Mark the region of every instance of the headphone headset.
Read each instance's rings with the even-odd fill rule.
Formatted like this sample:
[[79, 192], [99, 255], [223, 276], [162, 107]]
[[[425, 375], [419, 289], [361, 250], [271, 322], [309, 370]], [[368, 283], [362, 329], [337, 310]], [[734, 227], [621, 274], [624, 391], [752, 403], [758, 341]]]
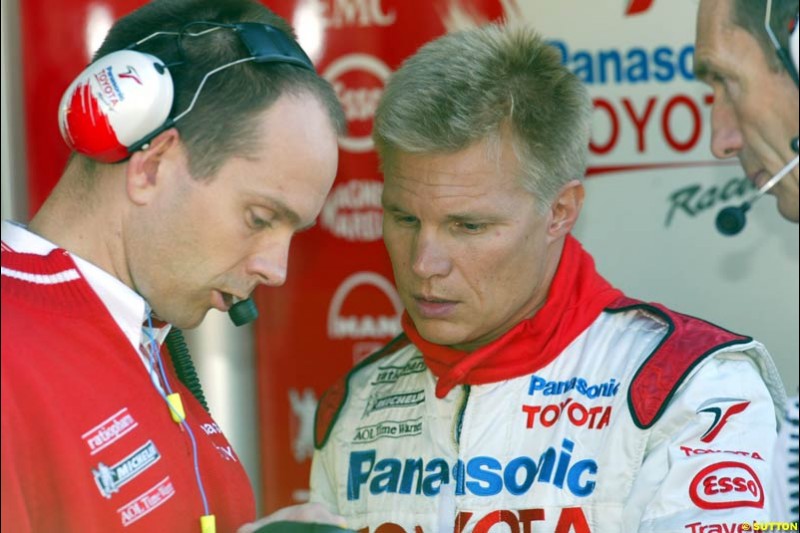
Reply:
[[[171, 127], [192, 110], [207, 79], [212, 75], [237, 64], [252, 61], [259, 63], [288, 63], [304, 69], [315, 71], [311, 61], [299, 45], [275, 27], [258, 23], [225, 24], [201, 21], [188, 23], [180, 32], [156, 32], [120, 50], [101, 57], [86, 68], [70, 85], [62, 97], [58, 114], [59, 127], [62, 136], [71, 149], [98, 161], [108, 163], [123, 161], [163, 131]], [[159, 35], [171, 35], [177, 37], [179, 50], [182, 56], [181, 40], [185, 37], [197, 37], [221, 29], [234, 30], [248, 51], [248, 55], [215, 68], [205, 74], [187, 108], [178, 114], [170, 117], [174, 96], [173, 82], [167, 64], [153, 55], [135, 50], [139, 45]], [[212, 27], [196, 33], [186, 31], [193, 25], [203, 25]]]
[[796, 13], [794, 19], [790, 21], [788, 26], [790, 35], [786, 45], [782, 44], [776, 36], [772, 28], [771, 21], [772, 0], [767, 0], [764, 25], [767, 34], [774, 47], [779, 58], [790, 75], [796, 84], [798, 84], [798, 71], [800, 68], [798, 65], [798, 17], [800, 13]]

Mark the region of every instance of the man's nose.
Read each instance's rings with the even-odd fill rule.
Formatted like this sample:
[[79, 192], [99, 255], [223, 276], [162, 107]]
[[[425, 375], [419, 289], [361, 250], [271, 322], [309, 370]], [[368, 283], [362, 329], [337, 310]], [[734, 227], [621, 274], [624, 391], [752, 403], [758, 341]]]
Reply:
[[420, 232], [416, 237], [414, 246], [412, 270], [419, 277], [425, 279], [437, 276], [447, 276], [452, 268], [452, 264], [448, 250], [433, 231], [429, 232]]
[[288, 257], [291, 240], [291, 235], [274, 235], [260, 244], [256, 252], [249, 257], [247, 263], [247, 273], [258, 278], [258, 283], [270, 286], [280, 286], [284, 284], [286, 280], [288, 265]]
[[720, 99], [716, 99], [713, 105], [711, 113], [711, 124], [712, 128], [711, 149], [714, 156], [719, 159], [726, 159], [737, 155], [743, 146], [743, 137], [736, 114], [734, 107], [730, 103]]

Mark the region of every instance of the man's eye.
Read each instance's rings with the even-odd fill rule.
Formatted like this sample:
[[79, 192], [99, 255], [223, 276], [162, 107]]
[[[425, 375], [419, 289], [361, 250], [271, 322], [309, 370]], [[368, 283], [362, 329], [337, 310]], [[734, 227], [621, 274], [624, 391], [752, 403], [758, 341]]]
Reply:
[[460, 222], [456, 224], [458, 228], [462, 230], [467, 233], [479, 233], [485, 230], [489, 226], [485, 223], [467, 222]]
[[247, 222], [250, 227], [254, 229], [261, 229], [268, 228], [272, 226], [272, 222], [266, 214], [257, 213], [253, 210], [248, 210], [247, 215]]
[[416, 217], [409, 215], [402, 215], [398, 214], [394, 215], [394, 219], [397, 224], [404, 226], [411, 226], [415, 225], [418, 221]]

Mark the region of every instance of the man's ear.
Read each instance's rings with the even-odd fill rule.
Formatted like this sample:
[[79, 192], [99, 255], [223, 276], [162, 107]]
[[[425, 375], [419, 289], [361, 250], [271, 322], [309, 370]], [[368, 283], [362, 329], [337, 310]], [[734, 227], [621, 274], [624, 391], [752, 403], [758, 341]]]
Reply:
[[163, 175], [165, 168], [168, 168], [175, 163], [180, 151], [180, 134], [176, 128], [171, 128], [155, 136], [146, 146], [146, 148], [136, 151], [129, 159], [126, 170], [126, 189], [128, 196], [132, 202], [138, 205], [148, 204], [160, 185], [159, 176]]
[[579, 216], [583, 203], [585, 192], [582, 182], [576, 179], [570, 181], [561, 188], [550, 208], [550, 219], [548, 229], [548, 236], [554, 241], [565, 237], [573, 228]]

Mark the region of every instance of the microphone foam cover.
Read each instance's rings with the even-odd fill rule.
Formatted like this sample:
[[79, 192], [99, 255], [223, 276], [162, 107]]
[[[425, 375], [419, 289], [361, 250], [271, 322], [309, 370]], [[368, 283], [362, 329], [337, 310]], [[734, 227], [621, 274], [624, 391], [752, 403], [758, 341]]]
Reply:
[[742, 206], [730, 206], [723, 209], [719, 212], [716, 218], [716, 227], [719, 232], [727, 236], [732, 236], [738, 234], [744, 227], [746, 223], [746, 210], [747, 203]]

